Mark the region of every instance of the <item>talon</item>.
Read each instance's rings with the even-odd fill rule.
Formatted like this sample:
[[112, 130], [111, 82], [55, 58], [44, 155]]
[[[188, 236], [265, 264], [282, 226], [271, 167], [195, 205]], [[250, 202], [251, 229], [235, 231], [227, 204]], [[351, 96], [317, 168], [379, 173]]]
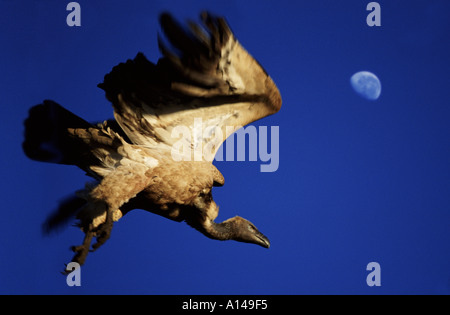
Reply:
[[63, 271], [61, 271], [61, 274], [65, 276], [66, 276], [70, 273], [69, 272], [67, 269], [67, 264], [64, 263], [65, 267]]

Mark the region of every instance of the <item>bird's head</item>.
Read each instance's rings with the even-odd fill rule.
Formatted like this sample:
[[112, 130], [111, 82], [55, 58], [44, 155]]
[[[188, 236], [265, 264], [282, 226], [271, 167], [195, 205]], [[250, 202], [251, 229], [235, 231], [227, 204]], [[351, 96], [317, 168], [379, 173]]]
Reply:
[[268, 238], [264, 235], [249, 221], [241, 217], [237, 216], [223, 222], [222, 224], [227, 224], [230, 231], [230, 239], [241, 242], [250, 243], [256, 244], [266, 248], [270, 248], [270, 242]]

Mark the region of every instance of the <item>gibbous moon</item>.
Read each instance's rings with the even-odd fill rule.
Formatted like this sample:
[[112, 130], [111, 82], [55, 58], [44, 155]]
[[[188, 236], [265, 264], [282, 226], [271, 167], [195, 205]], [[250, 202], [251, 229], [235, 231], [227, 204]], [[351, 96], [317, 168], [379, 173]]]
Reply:
[[381, 85], [380, 81], [375, 74], [367, 71], [356, 72], [351, 78], [350, 81], [351, 85], [357, 94], [369, 100], [374, 100], [378, 99], [381, 93]]

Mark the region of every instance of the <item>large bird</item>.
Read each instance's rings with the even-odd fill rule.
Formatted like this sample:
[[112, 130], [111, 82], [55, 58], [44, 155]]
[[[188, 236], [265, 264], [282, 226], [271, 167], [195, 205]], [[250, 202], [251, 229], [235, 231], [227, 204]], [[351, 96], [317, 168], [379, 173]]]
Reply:
[[224, 177], [212, 163], [214, 155], [223, 141], [238, 128], [277, 112], [281, 106], [281, 96], [275, 84], [263, 68], [238, 42], [224, 19], [207, 13], [201, 13], [202, 24], [190, 22], [184, 27], [166, 13], [160, 16], [161, 27], [172, 49], [158, 36], [158, 43], [163, 56], [156, 64], [149, 62], [141, 52], [133, 59], [115, 66], [99, 86], [113, 106], [115, 119], [96, 124], [89, 123], [52, 101], [46, 101], [31, 108], [25, 124], [25, 139], [22, 149], [33, 160], [78, 166], [95, 180], [74, 196], [62, 202], [58, 210], [46, 222], [47, 228], [52, 228], [75, 214], [85, 237], [82, 245], [72, 247], [75, 254], [72, 261], [83, 264], [95, 238], [92, 250], [98, 249], [109, 237], [114, 222], [133, 209], [143, 209], [175, 221], [183, 221], [210, 238], [220, 240], [233, 240], [255, 244], [269, 248], [269, 240], [249, 221], [237, 216], [220, 223], [215, 222], [219, 209], [212, 197], [212, 187], [224, 185]]

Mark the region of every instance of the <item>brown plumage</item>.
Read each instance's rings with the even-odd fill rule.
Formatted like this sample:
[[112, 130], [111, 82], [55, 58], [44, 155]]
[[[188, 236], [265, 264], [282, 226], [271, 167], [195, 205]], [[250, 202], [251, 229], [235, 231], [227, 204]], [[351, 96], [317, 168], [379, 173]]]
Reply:
[[[148, 61], [141, 52], [134, 59], [117, 65], [99, 85], [113, 105], [115, 119], [99, 124], [90, 124], [52, 101], [47, 101], [32, 108], [25, 124], [24, 152], [32, 159], [63, 164], [76, 165], [96, 180], [77, 193], [77, 197], [69, 198], [62, 203], [60, 209], [47, 220], [45, 227], [49, 230], [74, 215], [79, 219], [79, 225], [86, 234], [83, 244], [73, 248], [75, 254], [73, 261], [83, 264], [89, 251], [92, 239], [97, 238], [92, 248], [96, 249], [108, 239], [114, 222], [131, 210], [140, 208], [176, 221], [184, 221], [208, 237], [220, 240], [233, 240], [257, 244], [269, 248], [269, 240], [250, 222], [237, 216], [218, 224], [214, 221], [218, 214], [218, 207], [212, 198], [212, 187], [224, 185], [224, 177], [212, 163], [214, 155], [223, 141], [238, 128], [278, 111], [281, 106], [281, 97], [273, 81], [255, 59], [250, 56], [235, 38], [224, 19], [202, 13], [203, 26], [189, 21], [189, 29], [184, 29], [168, 14], [161, 14], [160, 22], [167, 39], [179, 53], [173, 53], [159, 37], [159, 45], [163, 55], [156, 65]], [[178, 126], [183, 126], [195, 136], [189, 138], [172, 137]], [[174, 145], [186, 145], [189, 149], [187, 157], [174, 154]], [[194, 157], [197, 149], [204, 153], [200, 159]], [[222, 138], [216, 137], [221, 132]]]

